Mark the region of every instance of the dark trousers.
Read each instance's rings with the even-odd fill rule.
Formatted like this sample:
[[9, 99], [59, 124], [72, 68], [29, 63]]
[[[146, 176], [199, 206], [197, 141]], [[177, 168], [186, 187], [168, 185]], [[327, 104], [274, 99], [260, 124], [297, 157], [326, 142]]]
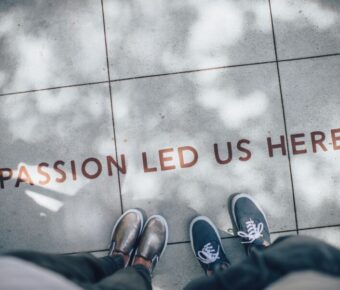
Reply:
[[152, 289], [150, 272], [145, 267], [140, 265], [130, 267], [123, 269], [124, 265], [123, 258], [120, 256], [97, 258], [89, 254], [74, 256], [60, 255], [43, 253], [28, 251], [19, 251], [6, 254], [32, 263], [39, 266], [57, 273], [85, 289], [112, 290], [150, 290]]
[[193, 281], [186, 286], [185, 290], [258, 290], [263, 289], [284, 276], [292, 272], [308, 270], [312, 270], [335, 276], [340, 276], [340, 251], [337, 249], [319, 240], [306, 237], [297, 236], [293, 237], [288, 237], [280, 238], [273, 244], [267, 248], [260, 250], [255, 249], [247, 259], [240, 263], [233, 265], [228, 269], [221, 272], [217, 273], [212, 277], [204, 277]]

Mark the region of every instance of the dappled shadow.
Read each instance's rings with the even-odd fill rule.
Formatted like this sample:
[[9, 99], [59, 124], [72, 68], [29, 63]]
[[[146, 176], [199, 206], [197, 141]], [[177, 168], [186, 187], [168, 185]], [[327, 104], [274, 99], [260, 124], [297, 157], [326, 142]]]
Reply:
[[[162, 212], [170, 222], [170, 241], [188, 240], [188, 224], [193, 217], [199, 214], [207, 215], [213, 219], [221, 230], [226, 232], [231, 226], [227, 211], [227, 199], [230, 194], [241, 191], [249, 192], [258, 198], [268, 214], [272, 230], [286, 230], [295, 228], [294, 214], [289, 174], [288, 160], [286, 156], [276, 156], [272, 159], [268, 157], [266, 138], [271, 136], [277, 143], [280, 135], [284, 135], [283, 118], [275, 64], [245, 67], [161, 77], [114, 83], [116, 127], [119, 154], [125, 152], [129, 157], [127, 162], [128, 172], [122, 179], [123, 204], [127, 207], [141, 206], [151, 213]], [[192, 146], [197, 149], [199, 157], [197, 164], [193, 168], [180, 169], [176, 151], [179, 146]], [[159, 149], [174, 147], [174, 153], [167, 155], [172, 157], [177, 170], [160, 172]], [[227, 142], [232, 142], [233, 160], [228, 164], [223, 165], [217, 164], [214, 155], [214, 142], [219, 145], [220, 154], [225, 160], [227, 155]], [[236, 143], [242, 139], [248, 139], [250, 143], [247, 147], [253, 154], [248, 162], [238, 160], [245, 154], [236, 150]], [[141, 152], [147, 152], [149, 167], [157, 166], [158, 172], [144, 173]]]
[[[129, 207], [141, 204], [152, 212], [162, 211], [169, 220], [173, 242], [182, 238], [188, 240], [187, 223], [196, 214], [205, 214], [212, 217], [224, 231], [228, 228], [228, 217], [226, 211], [226, 200], [229, 193], [243, 190], [254, 193], [269, 214], [273, 230], [294, 229], [295, 225], [287, 158], [277, 157], [270, 159], [266, 150], [266, 137], [278, 138], [284, 134], [281, 104], [275, 66], [260, 66], [249, 73], [237, 73], [239, 69], [230, 69], [229, 74], [234, 76], [221, 77], [223, 71], [212, 71], [176, 76], [113, 83], [115, 113], [120, 153], [127, 152], [129, 157], [129, 170], [127, 176], [123, 176], [123, 197], [125, 206]], [[111, 1], [107, 12], [108, 24], [113, 30], [118, 27], [116, 34], [112, 33], [110, 53], [113, 78], [144, 74], [169, 72], [178, 69], [186, 70], [186, 62], [190, 62], [192, 68], [203, 68], [217, 60], [220, 65], [230, 64], [228, 57], [232, 55], [232, 46], [238, 53], [238, 57], [244, 56], [243, 52], [249, 41], [247, 34], [255, 35], [256, 24], [267, 18], [263, 14], [254, 12], [270, 13], [260, 7], [264, 3], [260, 1], [249, 9], [230, 1], [227, 5], [235, 5], [235, 13], [240, 19], [228, 27], [230, 33], [224, 38], [219, 38], [209, 30], [221, 26], [209, 24], [216, 22], [205, 22], [207, 12], [199, 13], [189, 5], [179, 4], [172, 9], [173, 14], [158, 18], [166, 8], [152, 10], [147, 7], [131, 6], [131, 2], [123, 3], [124, 19], [120, 24], [109, 18], [118, 19], [116, 1]], [[159, 166], [158, 150], [162, 148], [183, 146], [186, 145], [195, 146], [201, 154], [196, 168], [158, 173], [143, 173], [141, 152], [146, 151], [149, 155], [151, 166]], [[254, 152], [253, 160], [243, 163], [237, 160], [230, 165], [222, 166], [213, 163], [213, 143], [224, 144], [228, 141], [236, 142], [245, 137], [253, 142], [250, 146]], [[308, 31], [311, 26], [321, 25], [321, 28], [337, 32], [337, 19], [321, 20], [312, 3], [312, 11], [306, 25], [300, 27], [297, 18], [285, 19], [286, 23], [292, 26], [291, 30]], [[120, 29], [124, 30], [131, 22], [138, 23], [136, 31], [125, 37], [118, 38]], [[182, 26], [171, 29], [172, 19], [182, 19], [180, 12], [183, 8], [188, 10], [187, 17]], [[271, 29], [267, 30], [263, 28], [255, 39], [271, 39]], [[320, 4], [320, 14], [322, 19], [333, 12]], [[148, 17], [156, 23], [151, 31], [142, 21]], [[224, 2], [216, 1], [210, 5], [211, 10], [218, 6], [224, 12]], [[188, 36], [184, 41], [179, 41], [171, 33], [178, 35], [177, 29], [181, 29], [181, 36]], [[199, 44], [197, 50], [190, 50], [191, 41]], [[201, 35], [194, 34], [196, 27], [200, 27]], [[180, 47], [170, 45], [170, 39], [172, 43], [181, 43]], [[128, 58], [123, 57], [127, 51], [132, 51]], [[245, 25], [245, 18], [254, 25]], [[204, 54], [212, 57], [205, 62]], [[201, 62], [196, 62], [192, 59], [197, 56]], [[330, 36], [330, 47], [335, 47]], [[253, 50], [252, 56], [257, 55], [258, 50]], [[138, 41], [128, 38], [138, 36]], [[226, 53], [220, 56], [218, 49]], [[162, 28], [158, 23], [165, 25], [167, 29]], [[231, 57], [234, 62], [238, 61], [236, 57]], [[164, 60], [170, 59], [169, 66]], [[310, 55], [305, 50], [301, 50], [306, 55]], [[266, 60], [271, 60], [268, 52]], [[290, 30], [285, 33], [289, 38]], [[317, 41], [318, 32], [313, 41]], [[163, 36], [160, 31], [167, 31]], [[294, 28], [295, 22], [299, 26]], [[228, 83], [229, 78], [234, 80]], [[176, 158], [174, 163], [178, 165]], [[186, 217], [183, 221], [183, 213]]]
[[[292, 159], [293, 179], [295, 187], [298, 214], [299, 226], [303, 228], [339, 224], [340, 219], [339, 178], [340, 171], [339, 162], [339, 151], [333, 148], [339, 143], [332, 140], [331, 129], [340, 129], [340, 121], [338, 113], [340, 106], [339, 92], [340, 88], [338, 80], [340, 69], [340, 57], [329, 57], [324, 59], [306, 60], [290, 64], [286, 63], [279, 64], [283, 82], [284, 100], [287, 111], [288, 134], [305, 133], [305, 137], [298, 139], [307, 143], [300, 148], [306, 148], [307, 154], [294, 155]], [[317, 145], [317, 153], [313, 153], [310, 131], [322, 131], [325, 136], [324, 146], [327, 152], [323, 151], [321, 147]]]
[[286, 1], [278, 0], [271, 0], [273, 11], [273, 17], [276, 35], [278, 58], [281, 59], [303, 57], [336, 53], [340, 53], [340, 2], [336, 0]]
[[107, 80], [107, 74], [105, 48], [102, 18], [101, 1], [81, 0], [46, 1], [36, 0], [7, 0], [0, 2], [0, 93], [6, 93], [83, 83]]
[[104, 0], [111, 74], [111, 79], [172, 72], [262, 61], [270, 61], [275, 59], [271, 27], [269, 8], [267, 0], [253, 1], [225, 1], [221, 0], [183, 1], [124, 1]]
[[[11, 247], [66, 252], [106, 248], [113, 222], [120, 215], [119, 187], [116, 172], [111, 177], [103, 164], [103, 173], [95, 180], [87, 179], [81, 172], [81, 165], [86, 158], [97, 157], [104, 164], [106, 155], [115, 156], [108, 84], [61, 89], [1, 97], [0, 120], [1, 140], [0, 144], [1, 160], [1, 168], [11, 168], [13, 172], [12, 180], [5, 180], [2, 185], [5, 189], [0, 189], [1, 207], [0, 227], [1, 231], [0, 248], [7, 249]], [[24, 183], [18, 183], [18, 169], [25, 167], [35, 186]], [[51, 181], [40, 185], [38, 181], [46, 179], [38, 171], [38, 164], [44, 162], [50, 164], [43, 170], [50, 175]], [[64, 162], [58, 166], [65, 172], [65, 181], [56, 182], [63, 177], [52, 168], [57, 160]], [[71, 160], [75, 162], [76, 181], [71, 173]], [[97, 169], [89, 167], [89, 172]]]
[[[248, 192], [257, 198], [268, 215], [272, 231], [295, 230], [295, 221], [288, 158], [277, 151], [272, 159], [268, 155], [266, 138], [271, 136], [276, 144], [285, 131], [276, 64], [262, 64], [134, 80], [112, 82], [114, 112], [119, 154], [126, 154], [127, 174], [121, 174], [124, 209], [135, 207], [144, 208], [148, 214], [160, 213], [169, 220], [171, 242], [188, 241], [188, 224], [195, 215], [205, 214], [215, 222], [224, 237], [230, 236], [231, 223], [227, 211], [227, 199], [230, 194], [240, 191]], [[111, 78], [114, 79], [259, 62], [272, 62], [275, 58], [268, 1], [140, 1], [104, 1]], [[0, 94], [5, 93], [107, 80], [105, 47], [100, 1], [0, 1]], [[17, 170], [23, 164], [33, 169], [41, 162], [65, 161], [65, 171], [70, 172], [70, 161], [75, 160], [78, 171], [82, 161], [92, 156], [102, 159], [107, 155], [115, 156], [108, 84], [95, 85], [2, 96], [0, 100], [1, 166]], [[16, 189], [14, 179], [5, 183], [5, 189], [0, 189], [0, 248], [15, 247], [66, 252], [102, 249], [106, 247], [113, 222], [121, 212], [117, 176], [103, 175], [92, 181], [81, 177], [75, 183], [71, 180], [60, 185], [53, 183], [48, 186], [22, 184]], [[331, 1], [313, 1], [312, 7], [297, 12], [289, 5], [280, 10], [279, 1], [272, 1], [275, 30], [278, 40], [279, 58], [284, 42], [289, 58], [333, 52], [338, 46], [338, 17], [333, 16], [338, 6]], [[303, 215], [307, 215], [313, 225], [323, 224], [329, 214], [324, 208], [331, 208], [332, 222], [339, 221], [336, 186], [326, 177], [330, 175], [336, 180], [336, 154], [330, 154], [321, 161], [313, 155], [292, 164], [294, 179], [307, 180], [308, 186], [297, 180], [296, 192], [306, 199], [312, 194], [305, 211], [297, 204]], [[289, 123], [290, 118], [298, 120], [303, 124], [298, 131], [327, 130], [338, 121], [334, 91], [320, 90], [317, 96], [333, 96], [331, 106], [322, 114], [333, 122], [311, 123], [301, 117], [315, 104], [295, 108], [295, 103], [307, 99], [312, 91], [295, 90], [302, 77], [298, 75], [288, 80], [282, 77], [284, 100], [287, 86], [291, 86], [292, 105], [287, 107], [289, 130], [295, 130]], [[194, 146], [199, 155], [197, 165], [180, 170], [177, 147]], [[170, 154], [177, 169], [160, 172], [159, 149], [173, 147], [175, 151]], [[219, 165], [214, 158], [214, 143], [218, 144], [221, 158], [227, 158], [227, 141], [232, 143], [233, 159], [229, 164]], [[238, 160], [246, 154], [237, 149], [237, 141], [247, 138], [251, 143], [244, 146], [253, 153], [249, 161]], [[302, 40], [303, 45], [293, 45], [290, 40], [295, 31], [300, 35], [310, 35], [311, 42]], [[146, 152], [150, 166], [157, 168], [158, 172], [144, 173], [141, 152]], [[303, 88], [326, 79], [328, 73], [326, 69], [323, 76], [303, 83]], [[162, 287], [172, 281], [167, 278], [159, 282]], [[324, 106], [324, 98], [315, 108]], [[309, 77], [313, 68], [303, 74]], [[299, 20], [306, 13], [307, 21]], [[318, 192], [328, 189], [330, 193]]]

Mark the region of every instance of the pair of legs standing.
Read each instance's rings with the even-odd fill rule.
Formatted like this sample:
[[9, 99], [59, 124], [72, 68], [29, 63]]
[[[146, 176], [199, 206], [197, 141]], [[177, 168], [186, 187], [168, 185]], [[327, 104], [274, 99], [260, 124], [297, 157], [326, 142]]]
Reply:
[[89, 254], [87, 255], [71, 256], [50, 254], [26, 251], [19, 251], [7, 253], [6, 256], [17, 258], [35, 264], [35, 265], [59, 274], [84, 289], [113, 290], [152, 290], [151, 280], [153, 271], [162, 255], [166, 247], [168, 238], [168, 227], [164, 217], [157, 215], [152, 216], [145, 222], [145, 213], [137, 209], [132, 209], [125, 212], [116, 223], [112, 232], [112, 236], [109, 254], [105, 257], [101, 258], [97, 258]]
[[[136, 265], [128, 268], [124, 268], [124, 261], [123, 257], [116, 255], [97, 258], [89, 254], [85, 254], [77, 256], [59, 255], [27, 251], [19, 251], [8, 254], [8, 255], [34, 264], [45, 269], [49, 270], [62, 276], [84, 289], [94, 289], [107, 290], [111, 289], [120, 290], [132, 290], [136, 289], [147, 290], [151, 290], [151, 277], [147, 268], [141, 265]], [[7, 281], [0, 282], [6, 290]], [[20, 272], [17, 279], [22, 279]]]
[[[229, 211], [234, 230], [245, 248], [247, 259], [232, 266], [228, 258], [229, 249], [224, 250], [220, 237], [216, 228], [209, 218], [203, 216], [195, 217], [190, 226], [191, 243], [194, 253], [205, 272], [207, 276], [190, 282], [184, 290], [258, 290], [263, 289], [287, 275], [291, 273], [310, 270], [334, 276], [340, 276], [340, 251], [333, 247], [321, 241], [307, 237], [295, 236], [278, 238], [272, 245], [267, 220], [264, 212], [255, 200], [249, 194], [234, 194], [229, 200]], [[340, 286], [340, 280], [336, 284]]]
[[[209, 218], [201, 216], [195, 218], [192, 222], [190, 228], [191, 243], [194, 253], [205, 272], [206, 276], [191, 282], [186, 286], [184, 290], [218, 290], [222, 289], [231, 290], [261, 290], [291, 272], [306, 270], [312, 270], [336, 276], [340, 276], [340, 251], [335, 248], [315, 239], [300, 237], [289, 237], [281, 238], [271, 244], [269, 228], [264, 212], [253, 198], [246, 194], [237, 194], [230, 199], [229, 208], [232, 222], [237, 234], [244, 245], [248, 259], [232, 266], [228, 258], [228, 249], [224, 250], [217, 230]], [[75, 256], [53, 255], [31, 252], [13, 252], [8, 255], [27, 261], [56, 273], [77, 284], [83, 289], [144, 290], [152, 290], [151, 279], [153, 271], [165, 249], [168, 237], [168, 228], [165, 219], [160, 216], [151, 216], [144, 225], [144, 215], [142, 211], [133, 208], [124, 213], [116, 223], [113, 230], [109, 255], [102, 258], [96, 258], [90, 255]]]

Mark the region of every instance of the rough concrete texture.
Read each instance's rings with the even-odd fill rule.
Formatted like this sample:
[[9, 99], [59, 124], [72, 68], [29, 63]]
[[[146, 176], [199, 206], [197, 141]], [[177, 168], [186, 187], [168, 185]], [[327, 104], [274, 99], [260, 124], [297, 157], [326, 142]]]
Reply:
[[238, 239], [231, 237], [232, 227], [227, 209], [227, 199], [234, 192], [247, 192], [257, 199], [267, 214], [272, 235], [303, 234], [315, 236], [338, 246], [340, 219], [339, 186], [340, 110], [340, 2], [335, 0], [245, 0], [135, 1], [101, 0], [20, 1], [0, 1], [0, 165], [2, 176], [0, 182], [0, 250], [29, 249], [66, 253], [94, 252], [98, 256], [106, 253], [113, 224], [123, 211], [133, 207], [144, 208], [148, 214], [163, 214], [169, 222], [169, 245], [155, 272], [154, 289], [180, 289], [191, 279], [203, 274], [191, 250], [187, 228], [192, 218], [198, 215], [207, 215], [218, 227], [226, 250], [235, 264], [245, 256]]

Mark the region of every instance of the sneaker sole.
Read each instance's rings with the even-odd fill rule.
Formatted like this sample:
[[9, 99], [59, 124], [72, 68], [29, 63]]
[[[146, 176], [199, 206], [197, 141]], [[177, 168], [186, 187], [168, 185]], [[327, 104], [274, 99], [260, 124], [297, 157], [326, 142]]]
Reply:
[[238, 193], [231, 196], [230, 203], [229, 208], [230, 206], [230, 211], [232, 214], [232, 221], [235, 228], [236, 226], [237, 231], [239, 231], [239, 226], [237, 223], [237, 221], [235, 213], [235, 205], [238, 199], [243, 198], [247, 198], [251, 200], [256, 206], [262, 214], [269, 228], [268, 222], [266, 216], [266, 215], [258, 203], [253, 197], [248, 194], [244, 193]]
[[[221, 245], [222, 246], [222, 241], [219, 233], [216, 227], [208, 217], [204, 216], [199, 216], [195, 218], [194, 218], [190, 224], [190, 233], [189, 231], [190, 236], [191, 246], [195, 256], [197, 259], [197, 256], [194, 248], [192, 232], [193, 225], [198, 221], [202, 220], [206, 222], [212, 227], [216, 234], [218, 238]], [[221, 246], [221, 250], [224, 254], [226, 256], [225, 252], [224, 251], [223, 246], [222, 248]]]

